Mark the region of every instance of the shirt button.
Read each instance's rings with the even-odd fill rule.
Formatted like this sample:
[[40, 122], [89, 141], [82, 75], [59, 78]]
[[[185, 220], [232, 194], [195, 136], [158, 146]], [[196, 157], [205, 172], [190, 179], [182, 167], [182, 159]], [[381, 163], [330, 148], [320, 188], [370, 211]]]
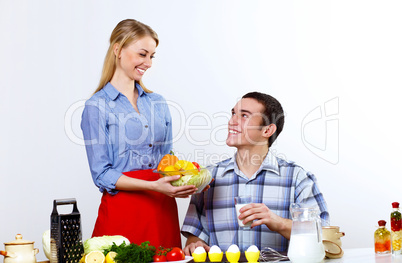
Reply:
[[152, 147], [152, 144], [149, 144], [149, 147]]
[[146, 128], [148, 128], [148, 125], [143, 126]]
[[152, 164], [147, 165], [150, 167], [152, 167]]

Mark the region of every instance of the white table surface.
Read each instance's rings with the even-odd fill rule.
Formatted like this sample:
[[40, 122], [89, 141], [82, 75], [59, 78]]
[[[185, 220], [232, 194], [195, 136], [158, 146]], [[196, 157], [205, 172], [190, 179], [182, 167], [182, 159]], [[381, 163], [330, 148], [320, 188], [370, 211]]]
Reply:
[[[376, 255], [374, 252], [374, 248], [358, 248], [356, 249], [345, 249], [343, 257], [339, 259], [326, 259], [322, 262], [329, 263], [402, 263], [402, 255], [394, 256], [390, 254], [384, 255]], [[289, 262], [291, 261], [279, 261], [281, 263]], [[41, 261], [44, 263], [48, 263], [50, 261]]]
[[[345, 249], [343, 257], [338, 259], [326, 259], [322, 262], [329, 263], [392, 263], [402, 263], [402, 255], [394, 256], [390, 254], [382, 255], [378, 255], [374, 253], [374, 248], [358, 248], [354, 249]], [[291, 262], [289, 261], [280, 261], [283, 262]]]

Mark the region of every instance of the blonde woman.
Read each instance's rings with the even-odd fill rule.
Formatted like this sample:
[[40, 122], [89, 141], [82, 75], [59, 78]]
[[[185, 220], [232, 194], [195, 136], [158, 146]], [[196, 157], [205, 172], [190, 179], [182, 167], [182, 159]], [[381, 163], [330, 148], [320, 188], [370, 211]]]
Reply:
[[85, 141], [90, 170], [95, 184], [103, 194], [92, 236], [115, 235], [122, 235], [128, 238], [130, 242], [139, 244], [148, 240], [153, 246], [181, 247], [180, 231], [175, 197], [187, 197], [197, 191], [194, 186], [173, 187], [170, 182], [181, 176], [159, 178], [158, 174], [152, 172], [157, 166], [161, 158], [172, 149], [172, 124], [170, 112], [165, 100], [162, 96], [146, 89], [142, 82], [142, 77], [150, 68], [159, 42], [157, 34], [147, 25], [132, 19], [120, 21], [111, 34], [109, 47], [105, 59], [100, 83], [93, 96], [87, 101], [83, 112], [81, 126]]

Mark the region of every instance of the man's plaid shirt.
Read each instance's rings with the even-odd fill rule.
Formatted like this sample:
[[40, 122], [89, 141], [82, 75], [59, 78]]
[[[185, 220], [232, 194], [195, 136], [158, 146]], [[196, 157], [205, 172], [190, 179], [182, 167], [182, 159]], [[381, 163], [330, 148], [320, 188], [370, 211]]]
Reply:
[[279, 251], [287, 251], [288, 245], [288, 240], [279, 234], [270, 230], [264, 225], [255, 227], [250, 230], [239, 230], [234, 201], [234, 196], [251, 195], [253, 203], [263, 203], [276, 214], [284, 218], [291, 219], [289, 208], [292, 203], [301, 203], [319, 208], [323, 227], [329, 225], [329, 215], [326, 203], [317, 185], [315, 176], [294, 163], [275, 157], [270, 151], [258, 171], [249, 179], [240, 171], [235, 161], [236, 156], [220, 162], [214, 170], [212, 175], [214, 179], [209, 190], [200, 194], [193, 195], [181, 230], [182, 234], [187, 237], [189, 233], [199, 237], [211, 246], [218, 245], [224, 252], [232, 244], [238, 244], [242, 252], [252, 245], [256, 245], [260, 250], [269, 247]]

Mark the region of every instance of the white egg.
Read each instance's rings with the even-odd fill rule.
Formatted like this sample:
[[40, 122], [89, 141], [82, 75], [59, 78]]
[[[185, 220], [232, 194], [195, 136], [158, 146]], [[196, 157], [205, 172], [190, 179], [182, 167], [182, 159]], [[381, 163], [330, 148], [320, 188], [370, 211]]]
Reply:
[[221, 253], [222, 252], [220, 248], [216, 245], [212, 245], [214, 246], [210, 247], [209, 253]]
[[240, 251], [237, 245], [233, 244], [230, 246], [229, 247], [227, 251], [229, 252], [236, 253]]
[[259, 250], [257, 246], [253, 245], [252, 245], [246, 250], [249, 252], [259, 252]]
[[199, 254], [206, 253], [205, 249], [201, 246], [197, 247], [194, 251], [193, 254]]

